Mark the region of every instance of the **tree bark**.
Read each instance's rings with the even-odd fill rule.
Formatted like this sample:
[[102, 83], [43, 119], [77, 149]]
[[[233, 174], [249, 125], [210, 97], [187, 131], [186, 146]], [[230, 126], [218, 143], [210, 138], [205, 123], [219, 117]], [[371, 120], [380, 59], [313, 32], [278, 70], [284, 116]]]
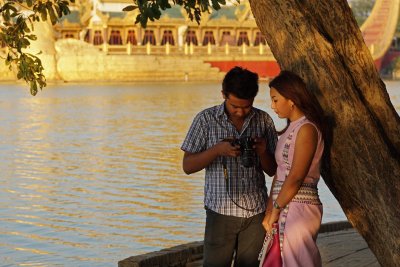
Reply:
[[329, 0], [250, 0], [250, 5], [258, 26], [265, 36], [270, 47], [281, 68], [294, 71], [304, 78], [310, 89], [315, 93], [327, 114], [331, 132], [326, 141], [326, 149], [322, 169], [322, 177], [340, 204], [350, 222], [364, 238], [382, 266], [400, 266], [400, 213], [398, 209], [400, 202], [400, 119], [389, 98], [386, 88], [377, 71], [369, 51], [364, 42], [360, 31], [346, 0], [333, 1]]

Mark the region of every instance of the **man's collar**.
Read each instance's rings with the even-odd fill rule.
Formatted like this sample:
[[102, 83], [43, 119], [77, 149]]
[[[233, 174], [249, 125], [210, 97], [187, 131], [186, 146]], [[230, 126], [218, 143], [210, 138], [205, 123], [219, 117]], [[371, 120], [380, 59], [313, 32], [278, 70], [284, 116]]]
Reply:
[[226, 101], [222, 102], [221, 106], [220, 104], [217, 110], [217, 116], [219, 117], [224, 115], [228, 116], [227, 115], [225, 112], [225, 102]]

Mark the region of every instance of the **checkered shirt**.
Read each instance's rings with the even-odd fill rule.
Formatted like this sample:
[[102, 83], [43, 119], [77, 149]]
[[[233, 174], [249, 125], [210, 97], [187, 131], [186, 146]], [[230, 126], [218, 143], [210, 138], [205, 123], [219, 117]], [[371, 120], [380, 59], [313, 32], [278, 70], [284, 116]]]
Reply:
[[[237, 157], [223, 157], [219, 156], [210, 164], [205, 169], [204, 203], [206, 207], [220, 214], [247, 218], [265, 211], [268, 193], [265, 183], [265, 177], [261, 165], [259, 157], [257, 155], [255, 166], [250, 168], [243, 167], [241, 164], [241, 156]], [[277, 136], [274, 124], [272, 118], [265, 112], [257, 108], [253, 107], [246, 118], [240, 134], [236, 129], [228, 117], [224, 110], [224, 103], [204, 110], [196, 115], [181, 147], [182, 150], [191, 153], [198, 153], [208, 149], [216, 144], [226, 138], [257, 137], [265, 137], [268, 150], [273, 156], [277, 141]], [[232, 198], [237, 204], [250, 210], [242, 209], [234, 204], [231, 200], [227, 192], [226, 183], [223, 170], [223, 158], [225, 158], [228, 172], [229, 182], [229, 191]]]

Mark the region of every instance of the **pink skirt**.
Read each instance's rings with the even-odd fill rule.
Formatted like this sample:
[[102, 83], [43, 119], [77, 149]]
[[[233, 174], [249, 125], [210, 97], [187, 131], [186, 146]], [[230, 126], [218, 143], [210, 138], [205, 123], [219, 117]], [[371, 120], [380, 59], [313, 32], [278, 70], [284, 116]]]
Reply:
[[283, 237], [282, 251], [283, 267], [322, 267], [321, 257], [316, 242], [318, 232], [320, 228], [323, 210], [321, 205], [317, 205], [295, 202], [291, 201], [289, 205], [289, 208], [286, 219]]

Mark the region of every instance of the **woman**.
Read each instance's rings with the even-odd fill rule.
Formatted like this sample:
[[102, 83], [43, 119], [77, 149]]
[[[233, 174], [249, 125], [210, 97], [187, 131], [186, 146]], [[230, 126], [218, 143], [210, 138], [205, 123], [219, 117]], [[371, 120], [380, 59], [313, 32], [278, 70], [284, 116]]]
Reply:
[[287, 126], [281, 131], [275, 153], [277, 164], [277, 171], [272, 184], [270, 198], [267, 205], [267, 211], [263, 223], [267, 233], [271, 233], [273, 223], [278, 222], [283, 265], [288, 267], [305, 266], [322, 266], [319, 251], [315, 241], [320, 227], [322, 215], [322, 205], [319, 199], [317, 187], [320, 176], [320, 162], [324, 147], [323, 138], [324, 127], [323, 122], [323, 110], [314, 95], [308, 91], [304, 82], [300, 77], [289, 71], [283, 71], [269, 83], [272, 108], [280, 118], [286, 118], [288, 122]]

